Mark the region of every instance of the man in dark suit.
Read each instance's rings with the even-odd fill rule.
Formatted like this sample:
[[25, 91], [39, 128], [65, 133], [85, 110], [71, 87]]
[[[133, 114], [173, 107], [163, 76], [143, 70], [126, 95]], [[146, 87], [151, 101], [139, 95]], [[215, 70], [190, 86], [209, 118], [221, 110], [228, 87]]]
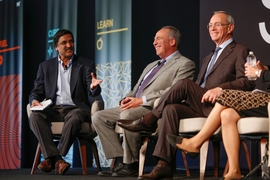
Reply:
[[[101, 90], [99, 85], [102, 80], [97, 80], [95, 77], [95, 66], [94, 62], [88, 59], [74, 55], [74, 38], [72, 33], [68, 30], [63, 29], [55, 33], [53, 41], [55, 49], [58, 51], [58, 56], [56, 57], [40, 63], [36, 79], [34, 83], [34, 89], [30, 92], [29, 101], [32, 107], [42, 105], [39, 103], [45, 99], [52, 99], [53, 104], [41, 111], [33, 111], [29, 119], [29, 124], [31, 128], [38, 140], [45, 160], [38, 165], [39, 169], [45, 172], [50, 172], [54, 169], [60, 174], [64, 174], [71, 166], [61, 157], [66, 155], [81, 128], [81, 124], [85, 121], [90, 121], [91, 116], [90, 109], [90, 104], [88, 100], [88, 96], [96, 96], [100, 94]], [[51, 122], [64, 122], [64, 125], [58, 147], [54, 144], [51, 129]]]
[[159, 118], [162, 118], [160, 126], [158, 140], [153, 154], [158, 160], [157, 166], [155, 166], [151, 173], [140, 176], [139, 179], [149, 179], [172, 178], [172, 170], [171, 165], [173, 161], [173, 157], [175, 150], [166, 139], [166, 134], [178, 134], [179, 126], [179, 119], [194, 117], [207, 117], [212, 109], [215, 101], [222, 89], [229, 89], [252, 90], [255, 84], [246, 78], [244, 72], [244, 66], [249, 49], [241, 45], [236, 43], [233, 39], [234, 21], [231, 15], [223, 11], [216, 11], [207, 26], [211, 37], [217, 47], [215, 51], [204, 58], [202, 66], [197, 79], [196, 83], [188, 79], [180, 80], [166, 93], [161, 98], [156, 108], [143, 117], [137, 120], [119, 120], [118, 125], [123, 128], [134, 132], [143, 130], [147, 131], [152, 130], [151, 126], [156, 126], [156, 123]]

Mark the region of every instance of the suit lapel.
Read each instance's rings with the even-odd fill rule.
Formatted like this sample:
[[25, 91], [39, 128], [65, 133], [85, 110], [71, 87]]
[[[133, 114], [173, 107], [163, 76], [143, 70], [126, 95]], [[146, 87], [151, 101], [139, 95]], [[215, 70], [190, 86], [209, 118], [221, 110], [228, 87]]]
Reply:
[[216, 62], [211, 70], [209, 74], [211, 74], [214, 70], [215, 72], [215, 70], [226, 57], [232, 52], [234, 47], [235, 47], [236, 44], [235, 41], [232, 41], [231, 43], [227, 45], [218, 58]]
[[[58, 58], [56, 57], [53, 62], [53, 63], [50, 64], [49, 73], [52, 78], [52, 80], [53, 80], [51, 85], [53, 86], [51, 88], [54, 90], [55, 89], [56, 91], [57, 87], [58, 71]], [[52, 94], [51, 98], [52, 97], [54, 97], [54, 94]], [[54, 93], [54, 91], [53, 91], [50, 92]]]
[[177, 54], [173, 56], [170, 60], [171, 61], [169, 61], [165, 64], [164, 65], [155, 75], [149, 82], [146, 87], [147, 87], [160, 75], [165, 71], [176, 63], [176, 60], [180, 58], [181, 55], [182, 54], [178, 53]]
[[70, 86], [71, 96], [76, 86], [78, 76], [80, 67], [80, 64], [78, 62], [78, 57], [74, 55], [72, 62], [72, 69], [71, 73]]

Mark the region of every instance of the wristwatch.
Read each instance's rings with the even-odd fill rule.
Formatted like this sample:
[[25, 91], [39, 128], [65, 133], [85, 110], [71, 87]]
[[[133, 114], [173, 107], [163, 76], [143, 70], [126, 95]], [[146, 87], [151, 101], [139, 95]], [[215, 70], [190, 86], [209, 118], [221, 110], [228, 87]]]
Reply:
[[259, 71], [257, 69], [255, 72], [256, 78], [258, 78]]

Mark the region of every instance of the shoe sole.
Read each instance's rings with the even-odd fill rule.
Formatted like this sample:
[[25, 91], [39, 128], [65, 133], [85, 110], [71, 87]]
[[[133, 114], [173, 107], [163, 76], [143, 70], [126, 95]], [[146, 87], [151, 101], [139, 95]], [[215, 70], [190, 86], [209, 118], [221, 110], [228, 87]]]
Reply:
[[54, 168], [50, 170], [43, 170], [41, 167], [37, 166], [37, 168], [43, 172], [47, 173], [51, 173], [49, 172], [53, 171]]
[[129, 175], [118, 175], [117, 173], [113, 173], [112, 176], [113, 177], [134, 177], [138, 175], [138, 173], [133, 174]]

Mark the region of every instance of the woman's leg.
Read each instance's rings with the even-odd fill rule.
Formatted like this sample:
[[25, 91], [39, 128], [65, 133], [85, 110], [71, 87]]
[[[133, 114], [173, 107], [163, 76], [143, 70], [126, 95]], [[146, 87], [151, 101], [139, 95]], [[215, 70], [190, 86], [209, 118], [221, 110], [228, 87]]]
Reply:
[[225, 149], [227, 154], [229, 165], [229, 170], [227, 174], [225, 175], [225, 179], [241, 179], [241, 175], [239, 161], [240, 141], [239, 134], [237, 126], [237, 123], [240, 118], [239, 114], [233, 109], [231, 108], [227, 108], [226, 110], [222, 111], [221, 116], [222, 132], [222, 136]]
[[223, 110], [227, 108], [226, 107], [221, 105], [218, 103], [216, 103], [214, 107], [208, 117], [203, 127], [198, 134], [193, 137], [189, 139], [185, 138], [183, 139], [181, 144], [177, 144], [177, 147], [182, 150], [188, 152], [199, 152], [201, 147], [203, 143], [213, 135], [215, 131], [219, 128], [221, 124], [221, 120], [220, 115]]

